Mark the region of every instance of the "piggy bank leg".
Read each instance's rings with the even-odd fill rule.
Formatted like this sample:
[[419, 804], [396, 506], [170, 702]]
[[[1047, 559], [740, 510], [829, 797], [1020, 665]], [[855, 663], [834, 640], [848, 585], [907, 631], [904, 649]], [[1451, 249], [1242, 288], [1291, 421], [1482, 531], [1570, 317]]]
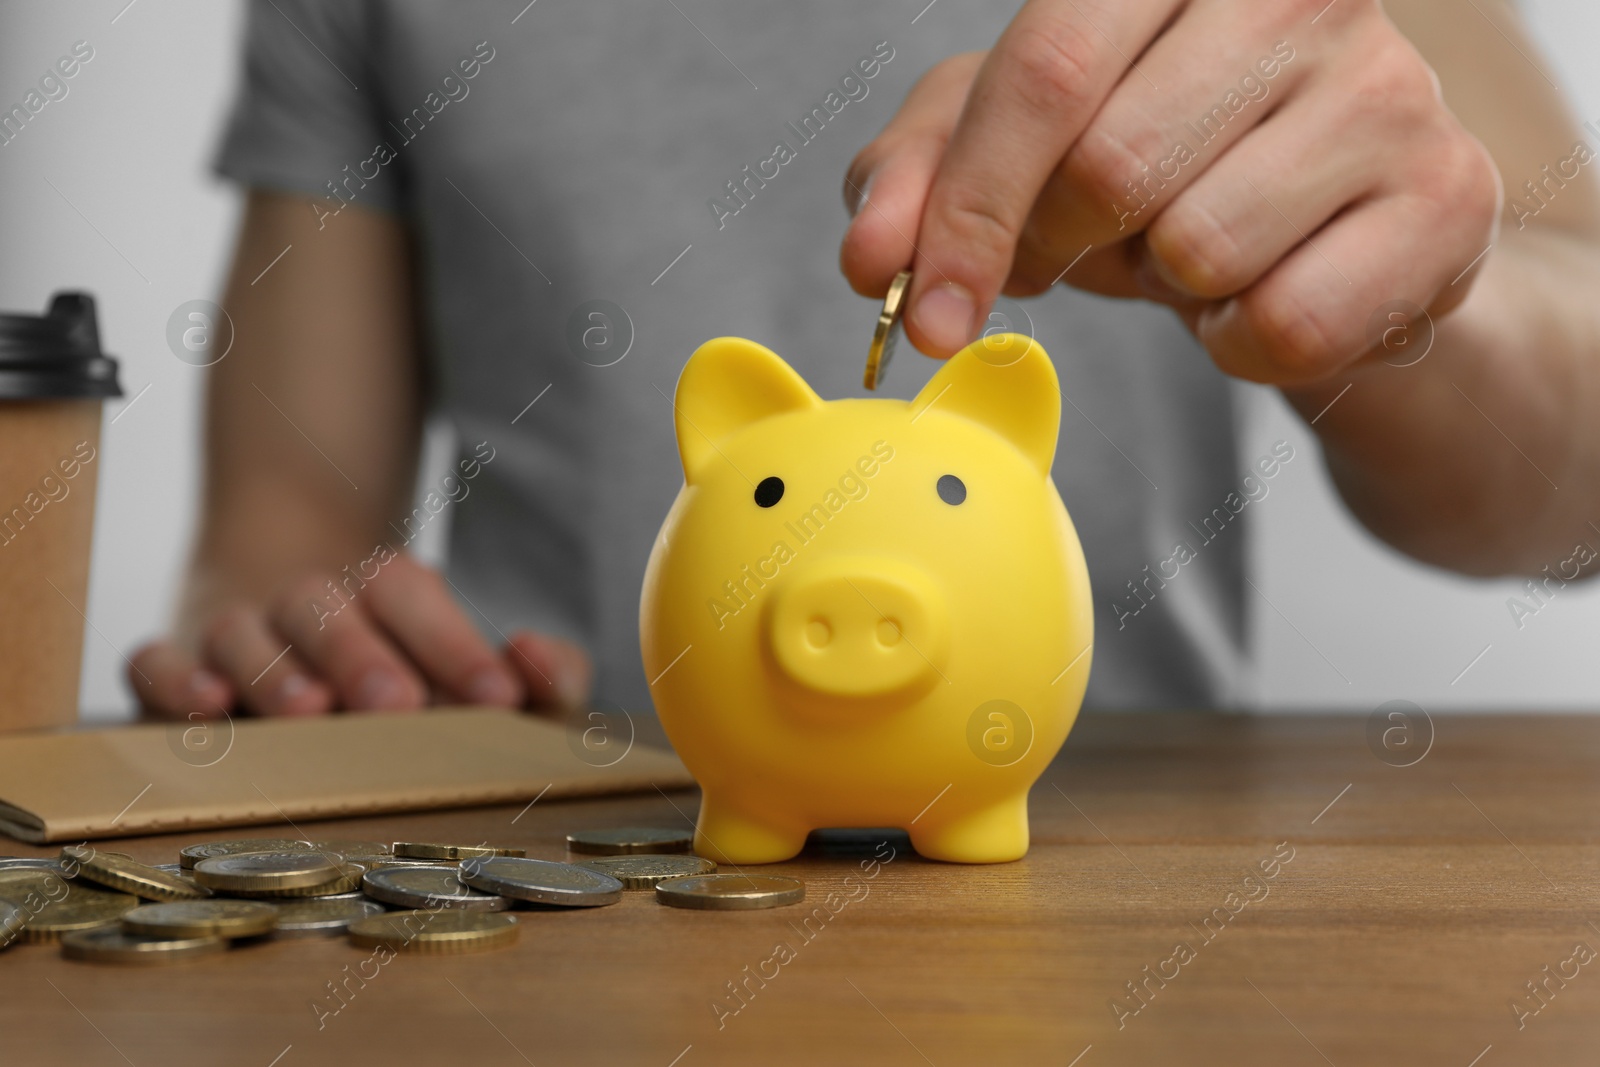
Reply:
[[963, 810], [953, 807], [942, 818], [935, 807], [907, 829], [917, 854], [929, 859], [963, 863], [993, 863], [1014, 861], [1026, 855], [1029, 843], [1027, 797], [1024, 793], [983, 808]]
[[809, 828], [786, 824], [748, 811], [710, 795], [705, 795], [702, 800], [696, 828], [694, 852], [719, 864], [751, 864], [777, 862], [793, 858], [803, 849]]

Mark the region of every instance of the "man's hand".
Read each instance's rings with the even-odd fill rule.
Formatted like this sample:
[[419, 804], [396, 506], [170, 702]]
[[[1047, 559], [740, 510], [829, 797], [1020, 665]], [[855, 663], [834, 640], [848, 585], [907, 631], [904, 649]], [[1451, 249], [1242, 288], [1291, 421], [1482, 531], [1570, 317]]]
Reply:
[[[317, 200], [257, 190], [249, 196], [224, 305], [235, 327], [233, 348], [208, 372], [204, 493], [193, 559], [171, 635], [138, 651], [127, 677], [145, 712], [166, 717], [219, 716], [237, 707], [262, 715], [317, 715], [343, 709], [408, 709], [446, 701], [508, 705], [577, 705], [588, 695], [591, 668], [582, 650], [548, 637], [514, 630], [501, 650], [491, 649], [457, 604], [442, 576], [404, 555], [373, 551], [391, 536], [393, 517], [409, 513], [416, 482], [422, 405], [414, 313], [416, 269], [411, 237], [401, 218], [355, 206], [323, 228]], [[261, 268], [283, 256], [287, 245], [295, 252], [269, 273]]]
[[996, 294], [1037, 294], [1057, 281], [1109, 295], [1147, 297], [1174, 307], [1224, 372], [1255, 381], [1294, 386], [1333, 376], [1374, 346], [1368, 319], [1386, 301], [1407, 300], [1438, 316], [1463, 301], [1496, 228], [1501, 183], [1490, 155], [1443, 104], [1434, 73], [1374, 0], [1029, 0], [990, 52], [956, 56], [928, 72], [886, 129], [856, 157], [844, 187], [855, 214], [840, 251], [843, 270], [857, 292], [880, 296], [897, 270], [914, 267], [906, 333], [925, 354], [947, 356], [975, 337]]
[[212, 610], [192, 605], [185, 613], [195, 636], [158, 640], [134, 654], [128, 679], [148, 714], [163, 718], [213, 717], [238, 706], [258, 715], [308, 716], [344, 709], [414, 710], [430, 703], [470, 703], [502, 706], [575, 707], [588, 696], [591, 671], [586, 654], [571, 644], [524, 630], [513, 632], [499, 654], [489, 646], [453, 599], [441, 575], [402, 554], [391, 558], [365, 585], [339, 585], [339, 576], [316, 576], [292, 584], [271, 604], [234, 598]]

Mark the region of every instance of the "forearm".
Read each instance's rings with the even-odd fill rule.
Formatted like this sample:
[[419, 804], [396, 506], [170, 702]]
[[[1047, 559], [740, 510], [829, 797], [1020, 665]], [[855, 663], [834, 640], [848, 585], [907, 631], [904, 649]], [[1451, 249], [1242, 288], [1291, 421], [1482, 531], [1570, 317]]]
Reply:
[[[1350, 508], [1369, 529], [1395, 547], [1423, 561], [1481, 576], [1532, 572], [1569, 556], [1578, 540], [1600, 536], [1589, 524], [1600, 519], [1600, 333], [1600, 243], [1567, 232], [1533, 227], [1521, 232], [1507, 227], [1484, 263], [1481, 275], [1463, 305], [1437, 321], [1432, 349], [1418, 364], [1396, 367], [1373, 357], [1332, 381], [1284, 393], [1320, 435], [1332, 478]], [[1389, 356], [1390, 363], [1403, 363], [1414, 356]]]
[[[200, 524], [182, 618], [203, 617], [199, 609], [235, 597], [263, 600], [307, 573], [333, 572], [368, 555], [391, 517], [401, 511], [414, 483], [419, 437], [420, 403], [406, 235], [398, 221], [372, 213], [355, 213], [321, 232], [304, 200], [258, 194], [251, 196], [225, 301], [236, 335], [233, 350], [209, 372], [204, 487]], [[287, 247], [292, 248], [269, 272], [260, 271]]]

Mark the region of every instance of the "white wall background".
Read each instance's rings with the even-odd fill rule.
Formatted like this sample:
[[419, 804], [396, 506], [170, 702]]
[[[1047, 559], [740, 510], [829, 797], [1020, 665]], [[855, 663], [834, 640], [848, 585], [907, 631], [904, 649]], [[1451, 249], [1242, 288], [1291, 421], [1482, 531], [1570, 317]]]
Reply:
[[[77, 40], [89, 40], [96, 56], [0, 156], [0, 309], [39, 311], [56, 288], [80, 287], [97, 293], [107, 348], [120, 357], [126, 398], [107, 407], [82, 703], [91, 718], [120, 718], [131, 714], [122, 657], [160, 628], [170, 609], [187, 549], [197, 481], [198, 401], [203, 372], [175, 359], [164, 342], [167, 318], [180, 303], [218, 295], [237, 213], [237, 197], [208, 174], [208, 158], [229, 99], [239, 20], [235, 4], [213, 0], [7, 0], [0, 8], [0, 103], [16, 101]], [[1259, 702], [1266, 708], [1372, 707], [1386, 699], [1408, 698], [1428, 707], [1576, 707], [1600, 704], [1593, 640], [1600, 634], [1600, 586], [1566, 589], [1519, 632], [1505, 604], [1518, 584], [1469, 582], [1415, 566], [1377, 544], [1343, 513], [1317, 463], [1296, 462], [1274, 481], [1272, 495], [1255, 508], [1254, 579], [1271, 606], [1255, 598]], [[1600, 12], [1590, 0], [1530, 0], [1523, 5], [1573, 95], [1574, 110], [1584, 119], [1600, 118], [1600, 75], [1591, 58], [1600, 37]], [[1252, 458], [1280, 437], [1310, 446], [1311, 437], [1269, 390], [1257, 392], [1242, 454]]]

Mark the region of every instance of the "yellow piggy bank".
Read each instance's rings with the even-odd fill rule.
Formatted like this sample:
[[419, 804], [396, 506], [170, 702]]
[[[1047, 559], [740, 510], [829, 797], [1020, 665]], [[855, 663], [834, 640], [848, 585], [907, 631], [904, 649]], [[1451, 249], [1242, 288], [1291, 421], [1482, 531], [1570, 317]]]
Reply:
[[1061, 397], [1053, 364], [1036, 341], [1006, 333], [980, 340], [948, 361], [914, 400], [850, 399], [825, 402], [777, 355], [752, 341], [720, 337], [701, 346], [684, 366], [675, 397], [676, 433], [685, 479], [649, 559], [641, 601], [642, 658], [663, 727], [703, 790], [694, 848], [704, 857], [735, 864], [781, 861], [797, 854], [813, 828], [902, 827], [925, 858], [974, 863], [1018, 860], [1028, 848], [1027, 793], [1065, 739], [1080, 707], [1089, 672], [1092, 623], [1089, 579], [1079, 540], [1050, 474], [1058, 433]]

